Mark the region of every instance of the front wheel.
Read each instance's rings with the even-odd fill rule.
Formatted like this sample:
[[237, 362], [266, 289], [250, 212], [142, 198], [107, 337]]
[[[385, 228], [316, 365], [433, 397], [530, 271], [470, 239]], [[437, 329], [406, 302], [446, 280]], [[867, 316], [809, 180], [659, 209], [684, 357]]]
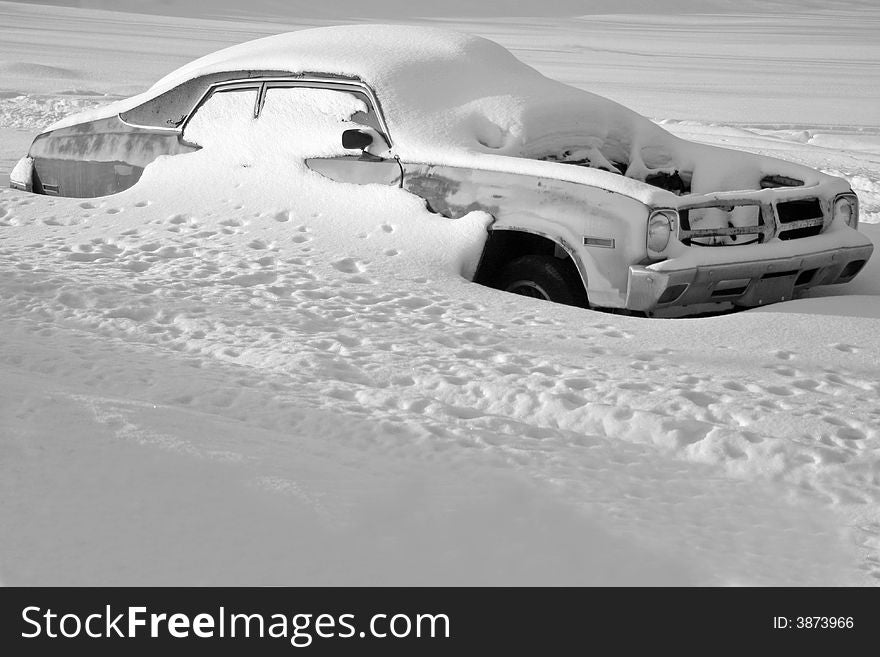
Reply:
[[496, 287], [507, 292], [567, 305], [588, 307], [587, 299], [579, 276], [571, 260], [563, 260], [550, 256], [528, 255], [513, 260], [503, 267], [496, 278]]

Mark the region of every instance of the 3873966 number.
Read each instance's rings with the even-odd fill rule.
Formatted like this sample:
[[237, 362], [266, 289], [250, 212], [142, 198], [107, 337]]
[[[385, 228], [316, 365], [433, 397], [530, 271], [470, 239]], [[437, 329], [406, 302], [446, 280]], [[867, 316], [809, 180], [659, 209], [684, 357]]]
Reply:
[[854, 627], [854, 622], [853, 617], [834, 617], [808, 616], [806, 617], [796, 617], [794, 626], [799, 629], [850, 629]]

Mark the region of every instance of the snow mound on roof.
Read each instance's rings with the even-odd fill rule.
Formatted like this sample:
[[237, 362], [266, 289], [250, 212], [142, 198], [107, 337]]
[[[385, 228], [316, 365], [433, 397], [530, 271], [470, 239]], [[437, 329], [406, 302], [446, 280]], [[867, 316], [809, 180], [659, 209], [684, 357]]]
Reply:
[[[640, 115], [612, 101], [543, 76], [500, 45], [482, 37], [437, 28], [406, 25], [349, 25], [308, 29], [270, 36], [229, 47], [195, 60], [163, 78], [144, 94], [53, 125], [50, 130], [125, 112], [189, 80], [203, 76], [232, 71], [288, 71], [292, 74], [316, 73], [361, 79], [375, 91], [394, 143], [395, 154], [409, 162], [437, 163], [480, 169], [497, 168], [526, 175], [546, 176], [620, 192], [647, 203], [674, 204], [669, 193], [643, 183], [651, 175], [693, 172], [693, 193], [759, 189], [762, 175], [779, 172], [815, 185], [819, 180], [815, 172], [765, 158], [692, 144], [676, 137]], [[561, 165], [552, 172], [540, 159], [568, 163], [580, 159], [589, 168]], [[518, 162], [493, 160], [494, 155], [518, 157]]]
[[485, 38], [445, 29], [404, 25], [346, 25], [307, 29], [274, 35], [235, 45], [212, 53], [187, 64], [159, 80], [151, 89], [164, 91], [198, 75], [231, 70], [266, 69], [329, 73], [358, 77], [373, 83], [400, 73], [424, 70], [423, 66], [432, 65], [438, 70], [451, 67], [447, 74], [463, 73], [455, 67], [465, 61], [499, 66], [499, 72], [514, 66], [534, 71], [521, 63], [505, 48]]
[[601, 140], [610, 132], [634, 133], [637, 125], [654, 134], [662, 132], [641, 116], [609, 100], [550, 79], [524, 63], [499, 44], [481, 37], [437, 28], [390, 25], [352, 25], [309, 29], [258, 39], [215, 52], [178, 69], [156, 83], [150, 91], [154, 96], [197, 76], [232, 70], [288, 70], [294, 73], [326, 73], [362, 79], [375, 90], [394, 138], [403, 149], [420, 145], [436, 148], [445, 145], [510, 155], [522, 155], [526, 144], [544, 140], [550, 132], [587, 133]]
[[436, 146], [445, 144], [501, 154], [521, 155], [524, 143], [543, 140], [548, 131], [565, 127], [565, 132], [590, 131], [600, 138], [613, 129], [631, 129], [639, 122], [660, 130], [638, 115], [614, 102], [547, 78], [519, 60], [501, 45], [481, 37], [438, 28], [388, 25], [349, 25], [308, 29], [266, 37], [229, 47], [198, 59], [166, 75], [143, 94], [54, 125], [50, 130], [93, 118], [110, 116], [130, 109], [193, 78], [226, 71], [267, 70], [330, 74], [361, 79], [375, 89], [393, 136], [403, 147], [416, 144]]

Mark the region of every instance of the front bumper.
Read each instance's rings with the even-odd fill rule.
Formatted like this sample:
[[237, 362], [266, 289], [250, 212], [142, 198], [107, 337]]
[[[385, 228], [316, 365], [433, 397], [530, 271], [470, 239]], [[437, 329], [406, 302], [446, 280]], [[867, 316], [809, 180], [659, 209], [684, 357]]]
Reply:
[[787, 257], [734, 263], [713, 264], [682, 269], [658, 271], [642, 266], [630, 266], [629, 271], [625, 308], [636, 311], [648, 311], [663, 308], [719, 302], [730, 302], [744, 306], [757, 306], [792, 299], [795, 292], [815, 286], [848, 282], [857, 275], [872, 254], [873, 245], [865, 245], [840, 247], [823, 251]]

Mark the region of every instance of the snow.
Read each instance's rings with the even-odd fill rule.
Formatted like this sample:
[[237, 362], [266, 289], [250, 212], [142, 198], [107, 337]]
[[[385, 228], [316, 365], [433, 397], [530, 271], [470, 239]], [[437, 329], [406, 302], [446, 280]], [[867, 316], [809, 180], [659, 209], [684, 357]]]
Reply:
[[10, 181], [23, 185], [29, 189], [32, 183], [33, 159], [29, 157], [22, 157], [13, 168], [9, 175]]
[[[763, 175], [786, 175], [803, 181], [806, 186], [825, 185], [824, 195], [831, 196], [835, 182], [811, 170], [770, 159], [693, 144], [676, 138], [630, 110], [611, 101], [548, 78], [514, 58], [509, 51], [484, 38], [431, 27], [372, 24], [325, 27], [279, 34], [239, 44], [202, 57], [166, 75], [143, 94], [65, 118], [47, 127], [47, 132], [127, 112], [193, 79], [229, 71], [288, 71], [294, 74], [317, 72], [364, 80], [376, 93], [396, 145], [393, 152], [405, 161], [452, 164], [475, 169], [497, 169], [576, 182], [616, 191], [650, 204], [676, 207], [675, 198], [643, 183], [652, 173], [683, 174], [689, 182], [690, 193], [703, 194], [737, 190], [760, 190]], [[542, 165], [530, 160], [568, 161], [572, 147], [580, 159], [587, 158], [586, 168]], [[273, 128], [272, 120], [255, 124], [256, 132]], [[502, 160], [485, 154], [507, 155], [526, 159], [518, 161]], [[619, 179], [597, 169], [623, 174], [628, 180]], [[838, 184], [836, 191], [846, 191], [847, 185]], [[320, 133], [309, 142], [320, 143]], [[727, 226], [724, 216], [718, 226]], [[260, 140], [255, 134], [246, 141]]]
[[[752, 312], [688, 320], [645, 320], [563, 307], [500, 293], [465, 282], [488, 217], [477, 212], [451, 222], [425, 212], [422, 202], [399, 189], [335, 184], [294, 164], [266, 185], [267, 168], [213, 157], [221, 143], [150, 166], [140, 184], [118, 196], [65, 200], [0, 189], [0, 446], [1, 509], [0, 580], [8, 584], [479, 584], [837, 585], [875, 584], [880, 576], [880, 486], [878, 482], [880, 264], [876, 256], [853, 283]], [[867, 9], [858, 19], [819, 11], [774, 22], [765, 16], [660, 17], [464, 21], [470, 30], [520, 47], [515, 54], [548, 75], [603, 93], [611, 69], [633, 75], [626, 103], [681, 136], [790, 160], [848, 178], [862, 198], [863, 233], [880, 243], [879, 121], [869, 118], [878, 76], [860, 59], [876, 46], [874, 32], [855, 30], [880, 18]], [[166, 18], [0, 3], [0, 60], [54, 67], [0, 78], [18, 96], [0, 99], [0, 168], [7, 175], [34, 135], [70, 90], [125, 96], [199, 54], [262, 34], [305, 26]], [[788, 71], [759, 69], [745, 103], [724, 82], [741, 76], [741, 57], [773, 57], [733, 46], [678, 70], [682, 45], [700, 49], [709, 24], [724, 32], [760, 25], [797, 60], [801, 28], [822, 29], [833, 56], [815, 72], [824, 88], [848, 69], [836, 92], [845, 104], [782, 102]], [[667, 67], [663, 94], [638, 83], [645, 70], [625, 52], [641, 52], [651, 24], [652, 67]], [[553, 33], [565, 36], [559, 49], [531, 50]], [[595, 65], [572, 67], [572, 51], [588, 52]], [[707, 94], [696, 92], [714, 66]], [[84, 105], [110, 99], [79, 94]], [[33, 35], [28, 49], [16, 44], [24, 33]]]
[[[279, 89], [268, 89], [258, 122], [253, 120], [253, 112], [257, 98], [256, 90], [217, 93], [207, 100], [184, 131], [183, 139], [209, 149], [206, 159], [230, 158], [260, 168], [265, 176], [272, 176], [274, 171], [302, 163], [306, 157], [328, 156], [346, 154], [339, 137], [343, 129], [363, 127], [350, 120], [358, 112], [366, 112], [367, 108], [364, 102], [351, 94], [322, 89]], [[293, 138], [281, 138], [286, 134], [293, 134]], [[299, 166], [305, 175], [305, 166]]]
[[[348, 25], [296, 31], [257, 39], [207, 55], [166, 75], [143, 94], [62, 119], [46, 128], [50, 132], [76, 123], [123, 114], [193, 78], [231, 70], [279, 70], [294, 73], [320, 72], [362, 79], [376, 92], [395, 144], [395, 153], [410, 163], [447, 161], [478, 169], [499, 166], [495, 158], [477, 158], [471, 153], [488, 153], [542, 158], [574, 143], [599, 153], [599, 167], [609, 159], [630, 163], [627, 175], [641, 180], [656, 169], [675, 168], [673, 153], [680, 160], [693, 160], [697, 155], [650, 122], [618, 104], [552, 80], [516, 60], [507, 50], [484, 38], [436, 28], [392, 25]], [[658, 193], [594, 171], [558, 166], [558, 177], [618, 189], [638, 198], [651, 199]], [[514, 168], [519, 173], [540, 173], [546, 169], [525, 160]], [[663, 153], [651, 167], [645, 166], [642, 153], [652, 151]]]

